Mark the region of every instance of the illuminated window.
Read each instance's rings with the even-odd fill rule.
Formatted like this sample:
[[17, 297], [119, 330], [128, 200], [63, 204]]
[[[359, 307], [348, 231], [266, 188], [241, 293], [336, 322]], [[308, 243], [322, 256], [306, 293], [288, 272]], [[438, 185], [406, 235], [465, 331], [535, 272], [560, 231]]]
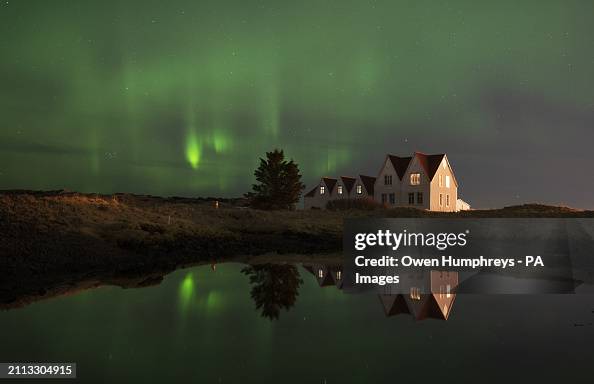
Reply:
[[343, 188], [342, 186], [338, 186], [338, 189], [337, 190], [338, 194], [342, 194], [343, 192]]
[[385, 185], [392, 185], [392, 175], [385, 175], [384, 177], [384, 181]]
[[326, 194], [325, 193], [325, 186], [320, 186], [320, 195]]
[[446, 289], [446, 297], [449, 298], [450, 298], [451, 294], [451, 285], [449, 284], [447, 284]]
[[318, 276], [319, 278], [323, 278], [324, 274], [323, 270], [321, 269], [319, 269], [318, 272]]
[[362, 194], [362, 187], [360, 184], [356, 186], [356, 193], [358, 194]]
[[408, 203], [410, 204], [414, 204], [414, 193], [408, 193]]
[[341, 279], [341, 271], [337, 271], [336, 275], [336, 279], [339, 280]]
[[446, 206], [449, 207], [450, 203], [450, 197], [449, 199], [450, 195], [448, 194], [446, 194]]
[[419, 192], [417, 194], [417, 204], [423, 204], [423, 193]]
[[389, 200], [390, 204], [394, 205], [395, 203], [395, 195], [394, 193], [390, 193], [389, 196]]
[[445, 180], [446, 184], [446, 188], [450, 188], [450, 176], [448, 175], [446, 175]]
[[439, 175], [439, 187], [443, 187], [443, 176], [441, 175]]
[[440, 193], [439, 196], [439, 206], [443, 206], [443, 194]]
[[419, 185], [420, 183], [420, 173], [412, 173], [410, 176], [410, 184], [413, 185]]

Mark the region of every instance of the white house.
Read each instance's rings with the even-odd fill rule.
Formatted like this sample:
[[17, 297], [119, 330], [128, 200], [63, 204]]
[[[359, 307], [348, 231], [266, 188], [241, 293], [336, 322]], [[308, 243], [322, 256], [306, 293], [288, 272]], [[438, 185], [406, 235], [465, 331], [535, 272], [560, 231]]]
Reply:
[[446, 154], [427, 155], [416, 151], [411, 157], [401, 157], [393, 155], [386, 155], [378, 173], [377, 177], [361, 175], [355, 178], [343, 176], [337, 179], [325, 177], [321, 179], [320, 183], [305, 195], [304, 202], [305, 209], [316, 208], [325, 208], [328, 201], [341, 198], [348, 198], [352, 199], [363, 198], [372, 199], [386, 206], [411, 207], [433, 211], [451, 212], [470, 209], [470, 205], [458, 198], [458, 183]]

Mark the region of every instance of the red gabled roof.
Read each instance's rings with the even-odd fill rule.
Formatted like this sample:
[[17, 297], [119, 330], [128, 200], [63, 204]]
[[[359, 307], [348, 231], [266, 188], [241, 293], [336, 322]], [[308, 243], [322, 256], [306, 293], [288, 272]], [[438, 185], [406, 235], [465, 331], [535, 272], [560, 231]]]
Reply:
[[446, 154], [441, 154], [429, 155], [419, 152], [415, 152], [415, 156], [416, 156], [426, 172], [429, 179], [431, 181], [436, 173], [445, 155]]
[[400, 157], [393, 155], [388, 155], [389, 158], [400, 180], [402, 180], [403, 177], [407, 169], [409, 164], [412, 159], [412, 157]]
[[326, 177], [321, 178], [328, 188], [329, 191], [328, 192], [329, 194], [332, 193], [333, 189], [337, 182], [337, 179]]
[[356, 179], [352, 177], [345, 176], [341, 176], [341, 179], [343, 183], [347, 190], [347, 193], [351, 193], [350, 192], [355, 183]]
[[317, 186], [315, 187], [310, 191], [306, 194], [305, 193], [304, 197], [314, 197], [316, 189], [319, 187]]
[[366, 190], [369, 195], [373, 195], [374, 193], [374, 186], [376, 178], [377, 177], [373, 177], [364, 175], [359, 175], [359, 179], [360, 178], [362, 183]]

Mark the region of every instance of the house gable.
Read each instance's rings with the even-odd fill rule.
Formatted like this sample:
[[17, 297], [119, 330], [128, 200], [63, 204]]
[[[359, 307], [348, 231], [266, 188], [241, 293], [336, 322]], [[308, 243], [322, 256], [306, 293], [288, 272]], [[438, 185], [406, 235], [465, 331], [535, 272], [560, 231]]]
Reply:
[[340, 178], [342, 182], [346, 189], [347, 195], [351, 195], [350, 194], [355, 184], [356, 178], [347, 176], [341, 176]]
[[332, 194], [335, 184], [336, 186], [337, 180], [337, 179], [327, 177], [323, 177], [322, 180], [322, 181], [325, 185], [327, 187], [328, 191], [327, 190], [328, 195]]
[[448, 158], [447, 159], [447, 155], [444, 154], [444, 156], [439, 166], [442, 167], [443, 167], [444, 163], [447, 169], [448, 169], [450, 174], [452, 177], [454, 184], [456, 188], [458, 187], [458, 183]]
[[376, 178], [374, 177], [363, 175], [359, 175], [358, 179], [365, 190], [368, 196], [373, 197], [374, 193], [374, 189]]
[[403, 176], [403, 180], [402, 181], [404, 186], [410, 186], [410, 175], [418, 172], [421, 176], [421, 184], [426, 184], [430, 183], [429, 177], [425, 167], [419, 157], [415, 155], [411, 160], [408, 166], [406, 171]]
[[400, 180], [402, 180], [410, 163], [412, 159], [412, 157], [400, 157], [393, 155], [387, 155], [387, 157], [386, 161], [390, 159], [390, 163], [398, 176]]

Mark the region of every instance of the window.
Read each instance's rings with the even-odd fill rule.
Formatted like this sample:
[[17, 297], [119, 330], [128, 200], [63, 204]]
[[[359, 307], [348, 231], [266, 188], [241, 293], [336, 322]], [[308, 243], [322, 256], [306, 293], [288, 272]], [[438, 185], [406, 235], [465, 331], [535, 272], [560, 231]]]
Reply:
[[362, 194], [362, 187], [360, 184], [356, 186], [356, 193], [358, 194]]
[[390, 204], [394, 205], [395, 203], [395, 193], [391, 193], [390, 192], [389, 197]]
[[445, 178], [446, 184], [446, 188], [450, 188], [450, 176], [448, 175], [447, 174]]
[[414, 193], [409, 193], [408, 196], [408, 203], [410, 204], [414, 204]]
[[320, 195], [324, 195], [325, 193], [325, 186], [320, 186]]
[[321, 269], [319, 269], [318, 272], [318, 276], [319, 278], [323, 278], [324, 274], [323, 270]]
[[443, 194], [440, 193], [439, 196], [439, 206], [443, 206]]
[[419, 185], [420, 183], [420, 173], [412, 173], [410, 176], [410, 184], [413, 185]]
[[422, 192], [418, 192], [417, 195], [417, 204], [423, 204], [423, 194]]
[[384, 177], [384, 181], [385, 185], [392, 185], [392, 175], [385, 175]]
[[337, 189], [338, 194], [341, 195], [343, 194], [343, 186], [339, 185]]
[[385, 204], [387, 201], [387, 194], [383, 193], [381, 196], [381, 200], [382, 204]]
[[336, 279], [339, 280], [341, 279], [341, 271], [337, 271], [336, 274]]
[[450, 298], [451, 294], [451, 285], [449, 284], [447, 284], [446, 289], [446, 297], [449, 298]]
[[439, 187], [443, 187], [443, 176], [441, 175], [439, 175]]
[[446, 194], [446, 206], [449, 207], [450, 203], [450, 197], [449, 199], [450, 195], [448, 194]]

